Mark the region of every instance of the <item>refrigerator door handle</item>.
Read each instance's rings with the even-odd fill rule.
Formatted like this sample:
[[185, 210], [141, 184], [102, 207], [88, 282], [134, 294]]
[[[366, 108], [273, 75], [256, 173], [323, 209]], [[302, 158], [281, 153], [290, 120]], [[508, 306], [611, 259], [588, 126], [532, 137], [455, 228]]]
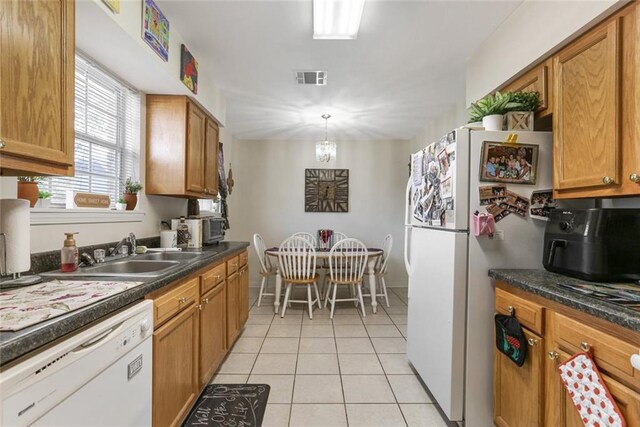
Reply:
[[408, 276], [411, 271], [411, 267], [409, 257], [409, 240], [411, 225], [411, 196], [412, 180], [410, 176], [406, 188], [405, 211], [405, 223], [404, 254], [404, 258], [405, 266]]

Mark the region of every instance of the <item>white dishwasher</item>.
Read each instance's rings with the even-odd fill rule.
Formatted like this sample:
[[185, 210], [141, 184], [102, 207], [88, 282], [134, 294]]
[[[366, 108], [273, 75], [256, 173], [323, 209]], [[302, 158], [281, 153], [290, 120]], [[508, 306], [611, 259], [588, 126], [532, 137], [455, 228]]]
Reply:
[[0, 373], [0, 426], [151, 426], [152, 382], [152, 363], [153, 301], [144, 301], [121, 311], [17, 364]]

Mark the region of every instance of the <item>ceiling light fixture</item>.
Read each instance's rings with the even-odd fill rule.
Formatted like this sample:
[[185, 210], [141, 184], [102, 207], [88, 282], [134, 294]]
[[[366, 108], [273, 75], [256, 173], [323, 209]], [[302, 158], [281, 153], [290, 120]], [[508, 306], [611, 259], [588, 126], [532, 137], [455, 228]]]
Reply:
[[314, 39], [356, 39], [358, 32], [362, 15], [365, 0], [313, 0]]
[[317, 161], [322, 162], [329, 162], [336, 159], [336, 142], [329, 142], [327, 134], [328, 120], [332, 116], [328, 114], [324, 114], [321, 116], [325, 121], [325, 136], [324, 141], [320, 141], [316, 143], [316, 157]]

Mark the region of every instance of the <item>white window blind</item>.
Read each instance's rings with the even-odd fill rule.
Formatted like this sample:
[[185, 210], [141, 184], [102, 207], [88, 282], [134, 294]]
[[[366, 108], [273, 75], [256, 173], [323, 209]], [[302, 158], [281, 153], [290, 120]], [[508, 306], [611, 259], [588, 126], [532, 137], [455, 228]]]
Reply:
[[111, 197], [112, 207], [123, 192], [126, 178], [138, 179], [140, 135], [140, 94], [132, 89], [80, 54], [76, 54], [75, 91], [75, 177], [50, 177], [40, 184], [40, 189], [53, 193], [51, 205], [57, 207], [65, 207], [66, 190], [106, 194]]

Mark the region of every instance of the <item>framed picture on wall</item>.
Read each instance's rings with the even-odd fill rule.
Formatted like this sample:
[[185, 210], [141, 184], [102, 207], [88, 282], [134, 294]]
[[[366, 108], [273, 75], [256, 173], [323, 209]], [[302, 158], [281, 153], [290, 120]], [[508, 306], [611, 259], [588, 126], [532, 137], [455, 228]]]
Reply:
[[198, 63], [195, 59], [191, 53], [183, 43], [181, 46], [181, 59], [180, 78], [184, 85], [192, 92], [196, 95], [198, 92]]
[[142, 37], [157, 54], [166, 62], [168, 62], [169, 50], [170, 25], [168, 20], [153, 0], [143, 0], [142, 27]]
[[536, 145], [519, 143], [515, 144], [497, 142], [485, 141], [483, 142], [480, 167], [479, 181], [535, 185], [536, 181], [538, 156], [539, 147]]

